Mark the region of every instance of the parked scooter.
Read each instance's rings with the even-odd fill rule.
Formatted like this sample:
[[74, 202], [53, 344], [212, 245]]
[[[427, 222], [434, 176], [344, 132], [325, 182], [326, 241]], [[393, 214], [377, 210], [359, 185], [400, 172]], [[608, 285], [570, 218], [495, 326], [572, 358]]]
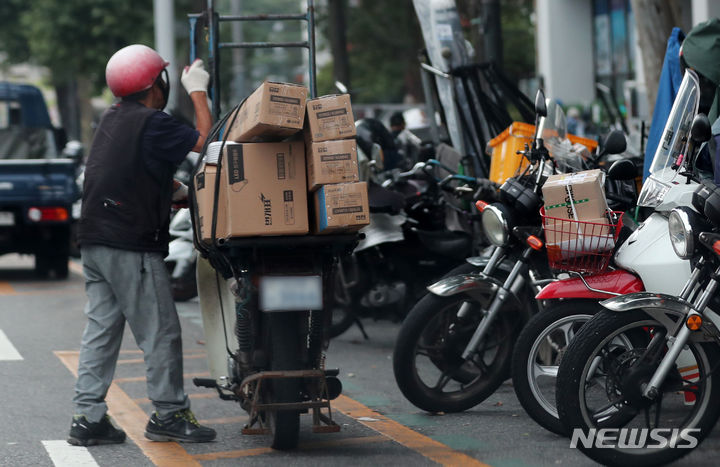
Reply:
[[[367, 178], [369, 187], [370, 225], [361, 230], [364, 236], [351, 256], [343, 259], [337, 267], [332, 322], [330, 337], [337, 337], [356, 323], [367, 339], [360, 317], [399, 321], [423, 293], [425, 287], [462, 262], [473, 250], [472, 230], [477, 217], [473, 212], [466, 212], [459, 208], [466, 230], [451, 230], [445, 227], [446, 210], [461, 204], [456, 200], [465, 200], [468, 206], [479, 185], [475, 178], [456, 174], [436, 160], [420, 161], [408, 172], [386, 172], [384, 162], [395, 149], [391, 134], [378, 120], [364, 119], [357, 122], [358, 157], [362, 179]], [[440, 179], [438, 170], [451, 174]], [[447, 197], [456, 201], [449, 204]]]
[[614, 258], [615, 269], [591, 274], [572, 272], [572, 277], [549, 284], [535, 297], [545, 303], [543, 312], [533, 317], [525, 326], [517, 340], [513, 356], [513, 384], [517, 397], [529, 415], [542, 426], [561, 435], [565, 430], [559, 419], [555, 405], [557, 369], [567, 354], [567, 347], [582, 325], [601, 309], [599, 301], [613, 296], [643, 291], [677, 294], [690, 275], [690, 263], [673, 255], [668, 228], [668, 215], [673, 208], [688, 204], [696, 183], [672, 184], [686, 168], [681, 162], [686, 153], [687, 130], [698, 108], [699, 86], [694, 72], [687, 71], [664, 131], [667, 140], [657, 148], [651, 171], [638, 200], [638, 206], [655, 209], [653, 213], [638, 227], [634, 227], [628, 215], [623, 216], [626, 231], [616, 243]]
[[[173, 213], [169, 227], [169, 232], [171, 240], [168, 247], [168, 255], [164, 260], [170, 276], [172, 293], [175, 301], [187, 301], [197, 296], [197, 285], [196, 274], [197, 252], [193, 244], [193, 232], [190, 211], [186, 208], [180, 208]], [[188, 186], [191, 176], [198, 159], [198, 153], [191, 152], [176, 170], [174, 178]]]
[[[446, 272], [462, 262], [473, 251], [473, 236], [465, 231], [453, 231], [439, 227], [444, 225], [445, 205], [439, 198], [442, 192], [452, 192], [454, 196], [470, 198], [477, 188], [472, 177], [450, 176], [438, 182], [427, 169], [433, 164], [419, 163], [412, 171], [398, 175], [395, 184], [420, 182], [430, 185], [423, 194], [412, 194], [410, 199], [401, 192], [390, 190], [395, 185], [386, 183], [387, 188], [370, 183], [369, 192], [371, 223], [362, 232], [364, 236], [351, 256], [343, 259], [338, 265], [331, 337], [340, 335], [356, 323], [364, 334], [360, 318], [367, 317], [401, 320], [411, 305], [421, 296], [425, 286], [443, 276]], [[472, 227], [474, 220], [471, 214], [466, 214], [467, 224]], [[459, 187], [452, 183], [459, 182]]]
[[[696, 154], [692, 147], [710, 138], [710, 122], [702, 113], [694, 119], [691, 129], [686, 151], [671, 152], [672, 166], [659, 173], [653, 173], [656, 183], [685, 187], [689, 203], [672, 210], [666, 224], [675, 254], [683, 260], [689, 260], [694, 269], [678, 294], [641, 292], [612, 298], [601, 302], [604, 309], [591, 318], [569, 345], [558, 371], [556, 401], [561, 422], [573, 436], [589, 437], [592, 441], [579, 441], [576, 446], [594, 460], [607, 465], [631, 465], [644, 466], [666, 464], [687, 454], [705, 439], [720, 417], [720, 384], [716, 370], [720, 361], [720, 318], [716, 293], [720, 284], [720, 189], [709, 179], [698, 185], [700, 178], [695, 170]], [[594, 442], [593, 429], [601, 429], [605, 435], [602, 447]], [[654, 191], [655, 198], [662, 198], [670, 190]], [[680, 129], [680, 137], [688, 131], [686, 126]], [[672, 278], [681, 285], [680, 277], [674, 274]], [[663, 137], [674, 137], [666, 132]]]
[[[532, 147], [525, 152], [531, 164], [521, 176], [509, 179], [500, 189], [500, 203], [478, 203], [485, 234], [493, 245], [486, 258], [471, 258], [452, 275], [429, 287], [430, 293], [415, 305], [404, 322], [396, 342], [393, 364], [397, 384], [407, 399], [423, 410], [453, 412], [469, 409], [491, 395], [509, 375], [513, 343], [522, 326], [539, 309], [533, 298], [542, 285], [553, 279], [544, 256], [536, 253], [544, 244], [537, 236], [541, 232], [539, 210], [542, 204], [540, 189], [545, 178], [553, 172], [554, 163], [544, 144], [543, 136], [561, 133], [555, 125], [564, 118], [546, 118], [550, 112], [540, 91], [536, 99], [537, 128]], [[605, 151], [619, 153], [625, 150], [624, 139], [613, 136], [606, 141]]]

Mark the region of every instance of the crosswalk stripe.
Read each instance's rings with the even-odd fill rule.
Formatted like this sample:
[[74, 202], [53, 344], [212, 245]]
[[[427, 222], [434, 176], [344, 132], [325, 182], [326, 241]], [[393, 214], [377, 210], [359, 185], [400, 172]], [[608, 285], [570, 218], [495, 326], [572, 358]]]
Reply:
[[15, 360], [23, 360], [23, 358], [7, 337], [4, 332], [0, 329], [0, 361]]
[[97, 463], [87, 448], [69, 445], [66, 440], [50, 440], [41, 442], [48, 453], [55, 467], [98, 467]]

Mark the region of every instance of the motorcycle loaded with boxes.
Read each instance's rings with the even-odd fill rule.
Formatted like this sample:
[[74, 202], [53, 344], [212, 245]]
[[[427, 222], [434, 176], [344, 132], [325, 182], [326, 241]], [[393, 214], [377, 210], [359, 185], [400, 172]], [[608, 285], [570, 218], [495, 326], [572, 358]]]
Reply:
[[329, 402], [342, 392], [337, 370], [327, 370], [324, 365], [331, 309], [324, 307], [331, 292], [331, 273], [340, 256], [350, 253], [358, 241], [357, 231], [369, 222], [367, 186], [358, 180], [354, 139], [354, 123], [348, 95], [307, 99], [308, 90], [302, 86], [266, 81], [240, 105], [228, 113], [216, 126], [225, 128], [224, 139], [208, 143], [193, 180], [196, 246], [222, 277], [220, 288], [228, 284], [234, 295], [235, 309], [225, 309], [221, 300], [219, 310], [203, 310], [203, 313], [221, 313], [213, 322], [226, 327], [214, 336], [225, 337], [227, 371], [212, 375], [213, 379], [195, 379], [197, 385], [216, 388], [221, 398], [238, 401], [251, 417], [244, 434], [271, 434], [273, 448], [288, 449], [297, 445], [300, 413], [312, 411], [314, 432], [333, 432], [341, 429], [332, 419]]

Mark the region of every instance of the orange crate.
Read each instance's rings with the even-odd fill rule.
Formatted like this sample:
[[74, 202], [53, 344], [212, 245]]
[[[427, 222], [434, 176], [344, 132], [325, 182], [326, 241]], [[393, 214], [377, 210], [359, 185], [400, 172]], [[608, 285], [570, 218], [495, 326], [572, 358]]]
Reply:
[[[488, 146], [492, 149], [489, 179], [494, 182], [501, 184], [509, 178], [514, 176], [528, 165], [527, 159], [516, 152], [524, 149], [525, 144], [531, 145], [536, 126], [522, 122], [513, 122], [509, 127], [489, 142]], [[594, 151], [597, 146], [596, 141], [569, 134], [566, 137], [573, 143], [579, 143], [587, 147], [590, 152]]]

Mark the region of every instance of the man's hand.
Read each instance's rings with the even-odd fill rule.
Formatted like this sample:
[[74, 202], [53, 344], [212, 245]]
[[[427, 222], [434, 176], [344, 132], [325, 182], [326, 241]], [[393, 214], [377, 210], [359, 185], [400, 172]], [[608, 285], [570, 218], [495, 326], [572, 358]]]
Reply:
[[196, 59], [190, 67], [186, 66], [183, 71], [181, 77], [181, 82], [188, 94], [192, 94], [194, 92], [207, 92], [207, 89], [210, 75], [204, 68], [202, 59]]

